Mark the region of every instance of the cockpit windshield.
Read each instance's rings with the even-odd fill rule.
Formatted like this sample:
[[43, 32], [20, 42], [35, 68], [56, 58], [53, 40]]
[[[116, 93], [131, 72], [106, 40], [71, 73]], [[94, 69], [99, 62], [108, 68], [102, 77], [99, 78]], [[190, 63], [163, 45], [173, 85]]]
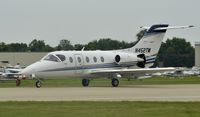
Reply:
[[55, 56], [51, 54], [47, 55], [43, 60], [54, 61], [55, 62], [59, 62], [60, 60]]
[[65, 59], [65, 56], [60, 54], [56, 54], [57, 57], [62, 61], [66, 60]]

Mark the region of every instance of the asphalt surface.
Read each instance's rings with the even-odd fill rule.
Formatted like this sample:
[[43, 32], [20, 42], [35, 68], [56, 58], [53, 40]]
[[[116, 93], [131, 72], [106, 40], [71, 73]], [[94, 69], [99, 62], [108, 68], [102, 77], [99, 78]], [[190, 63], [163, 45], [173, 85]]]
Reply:
[[196, 85], [138, 85], [131, 87], [116, 87], [118, 88], [110, 87], [73, 87], [51, 88], [44, 88], [46, 87], [38, 88], [19, 88], [21, 87], [13, 88], [0, 88], [0, 101], [200, 101], [200, 84]]

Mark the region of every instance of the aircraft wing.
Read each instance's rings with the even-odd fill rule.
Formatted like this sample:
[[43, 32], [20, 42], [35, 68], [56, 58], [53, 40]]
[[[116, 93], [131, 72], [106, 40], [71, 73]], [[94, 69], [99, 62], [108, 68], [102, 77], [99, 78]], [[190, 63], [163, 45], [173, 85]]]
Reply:
[[107, 69], [103, 70], [94, 70], [88, 71], [91, 73], [89, 74], [104, 76], [110, 74], [119, 74], [124, 76], [128, 75], [143, 74], [148, 74], [160, 72], [173, 71], [176, 69], [172, 67], [167, 67], [165, 68], [149, 68], [133, 69], [117, 69], [109, 70], [111, 69], [105, 70]]

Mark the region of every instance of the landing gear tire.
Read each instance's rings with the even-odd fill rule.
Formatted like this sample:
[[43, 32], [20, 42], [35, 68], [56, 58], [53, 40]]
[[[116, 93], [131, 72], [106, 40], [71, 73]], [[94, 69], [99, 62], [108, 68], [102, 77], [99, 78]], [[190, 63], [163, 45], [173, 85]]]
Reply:
[[115, 78], [113, 78], [112, 81], [112, 86], [114, 87], [118, 87], [119, 83], [119, 80]]
[[37, 88], [39, 88], [43, 85], [42, 84], [40, 81], [36, 81], [36, 84], [35, 84]]
[[82, 85], [85, 87], [89, 86], [89, 84], [90, 80], [86, 79], [82, 79]]
[[20, 86], [21, 82], [21, 80], [20, 79], [16, 79], [16, 86]]

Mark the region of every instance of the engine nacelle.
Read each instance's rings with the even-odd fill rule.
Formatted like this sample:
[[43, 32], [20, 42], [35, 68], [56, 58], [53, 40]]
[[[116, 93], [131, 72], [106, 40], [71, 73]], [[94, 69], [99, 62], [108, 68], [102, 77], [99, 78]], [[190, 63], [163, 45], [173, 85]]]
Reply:
[[143, 59], [143, 61], [138, 62], [137, 65], [139, 67], [144, 68], [146, 63], [146, 59], [145, 54], [141, 54], [137, 55], [137, 57]]
[[117, 53], [114, 58], [114, 62], [119, 65], [126, 66], [131, 66], [136, 65], [140, 62], [143, 62], [145, 60], [143, 58], [139, 57], [137, 57], [139, 56], [131, 53]]

